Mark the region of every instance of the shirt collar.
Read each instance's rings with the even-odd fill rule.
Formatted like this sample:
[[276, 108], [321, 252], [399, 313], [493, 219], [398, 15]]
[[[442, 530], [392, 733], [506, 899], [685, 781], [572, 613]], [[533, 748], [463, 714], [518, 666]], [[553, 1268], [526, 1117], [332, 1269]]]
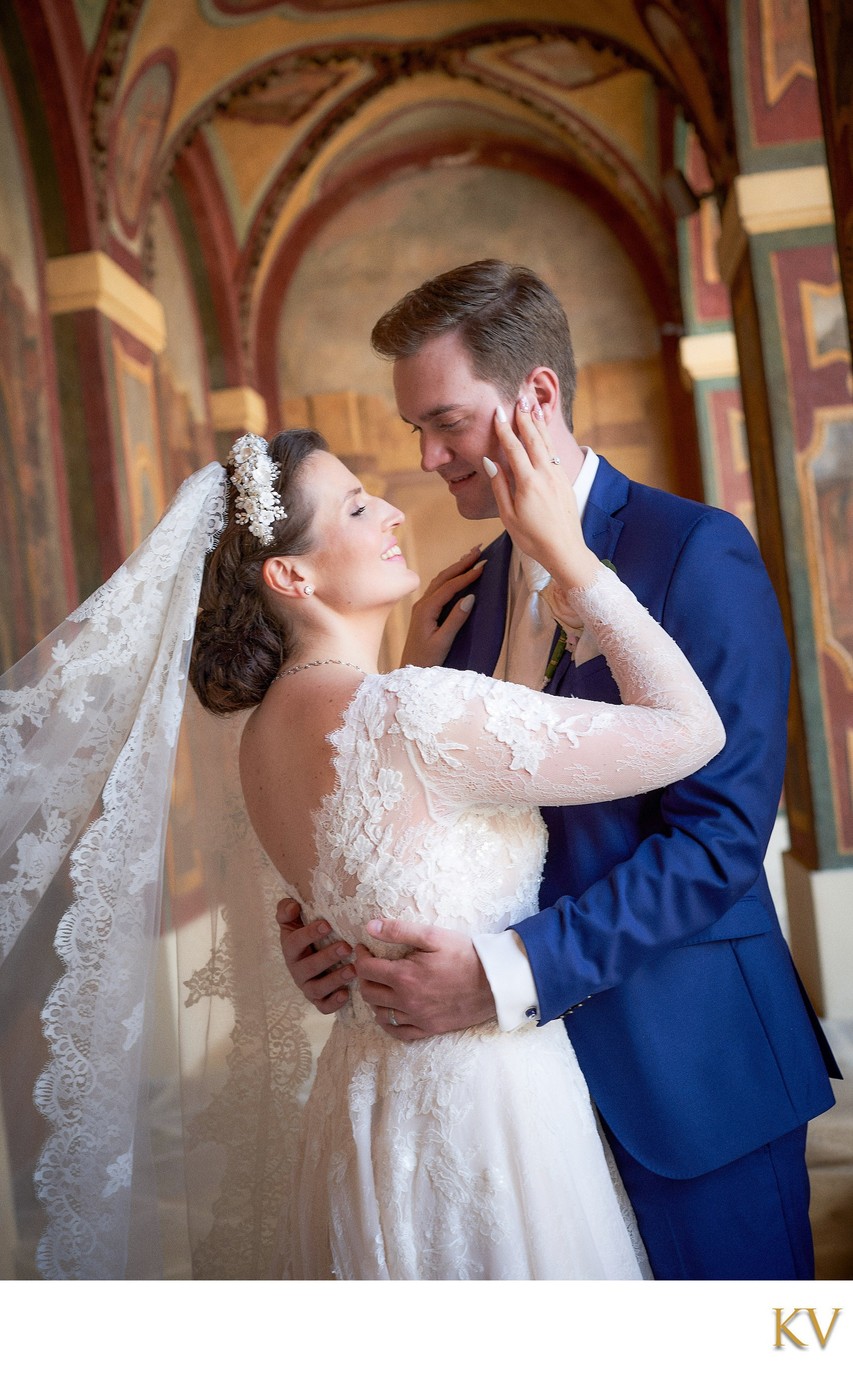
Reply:
[[582, 451], [584, 458], [581, 468], [574, 482], [573, 487], [581, 520], [583, 520], [587, 503], [600, 462], [598, 454], [587, 446], [583, 446]]

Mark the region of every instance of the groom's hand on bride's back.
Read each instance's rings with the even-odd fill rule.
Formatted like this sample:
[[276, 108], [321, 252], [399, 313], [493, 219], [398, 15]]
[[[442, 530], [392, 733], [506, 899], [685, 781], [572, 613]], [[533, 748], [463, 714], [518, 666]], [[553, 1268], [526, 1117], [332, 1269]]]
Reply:
[[377, 1023], [394, 1038], [406, 1042], [475, 1026], [496, 1017], [493, 995], [472, 941], [459, 932], [410, 922], [376, 919], [367, 924], [367, 933], [385, 943], [398, 944], [406, 949], [396, 960], [374, 955], [360, 944], [356, 950], [356, 966], [360, 993], [373, 1010]]
[[354, 951], [346, 942], [329, 940], [332, 933], [330, 925], [322, 919], [303, 924], [300, 905], [291, 899], [284, 899], [277, 905], [276, 918], [279, 925], [281, 950], [292, 978], [302, 993], [321, 1013], [330, 1014], [342, 1007], [349, 997], [349, 986], [356, 979], [351, 959]]

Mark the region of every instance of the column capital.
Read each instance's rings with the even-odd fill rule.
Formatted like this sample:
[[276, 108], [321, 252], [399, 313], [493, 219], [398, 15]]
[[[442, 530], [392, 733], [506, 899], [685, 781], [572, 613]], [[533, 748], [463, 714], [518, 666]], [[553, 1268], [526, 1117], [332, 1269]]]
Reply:
[[679, 342], [679, 361], [682, 370], [690, 382], [739, 377], [739, 364], [734, 333], [730, 329], [683, 336]]
[[156, 354], [162, 353], [166, 344], [165, 314], [161, 302], [104, 252], [97, 250], [49, 259], [46, 265], [46, 282], [48, 309], [53, 316], [93, 309], [110, 319]]
[[216, 432], [251, 432], [265, 436], [268, 422], [268, 414], [265, 399], [251, 386], [236, 386], [210, 391], [209, 398], [212, 423]]
[[731, 285], [750, 236], [833, 224], [833, 212], [827, 168], [822, 164], [812, 166], [744, 174], [736, 177], [729, 191], [722, 214], [718, 254], [721, 277]]

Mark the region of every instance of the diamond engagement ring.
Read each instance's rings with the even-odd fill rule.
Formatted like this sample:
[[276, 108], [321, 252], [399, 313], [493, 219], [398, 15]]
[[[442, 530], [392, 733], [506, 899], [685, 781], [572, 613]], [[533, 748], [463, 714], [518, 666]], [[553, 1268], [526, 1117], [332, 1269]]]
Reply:
[[394, 1010], [389, 1008], [388, 1011], [389, 1021], [389, 1025], [395, 1027], [395, 1028], [399, 1026], [397, 1018]]
[[550, 455], [550, 460], [552, 464], [558, 465], [562, 462], [559, 457], [554, 455]]

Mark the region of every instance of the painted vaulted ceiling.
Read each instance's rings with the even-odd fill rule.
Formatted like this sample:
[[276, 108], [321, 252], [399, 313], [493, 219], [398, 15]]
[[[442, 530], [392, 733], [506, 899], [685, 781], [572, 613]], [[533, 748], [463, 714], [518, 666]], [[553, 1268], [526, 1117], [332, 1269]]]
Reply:
[[727, 185], [736, 169], [723, 0], [362, 0], [359, 4], [313, 0], [46, 0], [31, 6], [14, 2], [34, 58], [34, 72], [60, 154], [56, 170], [66, 208], [51, 254], [102, 247], [144, 282], [152, 280], [152, 215], [164, 199], [183, 212], [206, 263], [228, 283], [238, 317], [229, 328], [245, 352], [274, 281], [276, 291], [311, 237], [350, 198], [418, 167], [479, 165], [524, 172], [574, 193], [604, 218], [638, 263], [661, 321], [676, 319], [679, 311], [674, 215], [665, 190], [674, 167], [684, 167], [684, 128], [691, 129], [691, 178], [696, 192]]

